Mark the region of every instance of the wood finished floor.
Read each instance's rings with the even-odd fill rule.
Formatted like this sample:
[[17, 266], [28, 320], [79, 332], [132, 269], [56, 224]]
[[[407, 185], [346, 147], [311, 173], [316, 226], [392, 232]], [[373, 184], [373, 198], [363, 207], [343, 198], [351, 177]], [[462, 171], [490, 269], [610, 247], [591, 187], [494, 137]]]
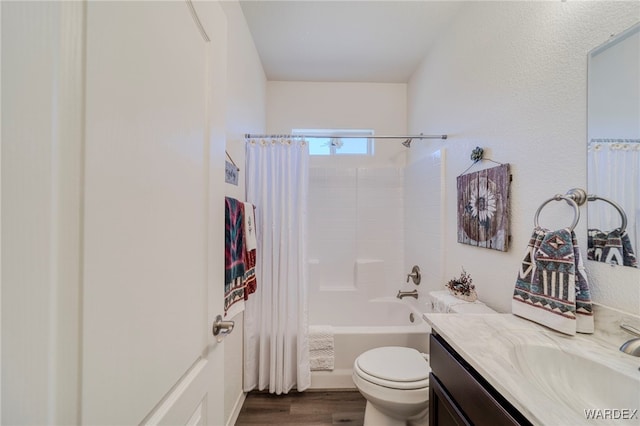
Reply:
[[361, 426], [363, 424], [366, 401], [358, 391], [320, 391], [292, 392], [286, 395], [279, 396], [263, 392], [249, 392], [234, 426], [250, 426], [279, 424], [284, 425], [312, 425], [316, 426], [337, 425]]

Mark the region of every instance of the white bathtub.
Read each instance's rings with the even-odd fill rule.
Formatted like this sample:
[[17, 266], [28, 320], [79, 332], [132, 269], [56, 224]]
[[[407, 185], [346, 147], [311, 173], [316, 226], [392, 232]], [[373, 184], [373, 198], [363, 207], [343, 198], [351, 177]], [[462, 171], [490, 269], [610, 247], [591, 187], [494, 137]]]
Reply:
[[[370, 300], [373, 309], [364, 310], [372, 313], [366, 318], [359, 318], [364, 315], [356, 311], [355, 315], [363, 323], [372, 325], [360, 326], [349, 326], [333, 325], [334, 333], [334, 345], [335, 359], [333, 371], [311, 371], [311, 389], [320, 389], [356, 388], [351, 377], [353, 364], [356, 358], [362, 353], [370, 349], [383, 346], [401, 346], [414, 348], [421, 352], [428, 353], [428, 337], [431, 329], [422, 318], [423, 308], [413, 299], [406, 298], [402, 300], [391, 297]], [[414, 322], [409, 321], [412, 313]]]

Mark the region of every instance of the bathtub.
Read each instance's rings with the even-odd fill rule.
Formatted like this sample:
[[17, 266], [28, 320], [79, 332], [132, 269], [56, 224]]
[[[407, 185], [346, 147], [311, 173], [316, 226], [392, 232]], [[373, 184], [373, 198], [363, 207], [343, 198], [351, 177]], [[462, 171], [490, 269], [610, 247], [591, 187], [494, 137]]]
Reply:
[[423, 320], [422, 315], [426, 308], [413, 299], [406, 298], [402, 300], [392, 297], [387, 297], [369, 300], [370, 309], [360, 310], [354, 310], [359, 323], [369, 325], [333, 325], [334, 333], [334, 350], [335, 354], [334, 371], [311, 371], [311, 389], [355, 389], [351, 376], [354, 361], [360, 354], [370, 349], [383, 346], [398, 346], [411, 347], [423, 353], [428, 353], [428, 338], [431, 330], [428, 324]]

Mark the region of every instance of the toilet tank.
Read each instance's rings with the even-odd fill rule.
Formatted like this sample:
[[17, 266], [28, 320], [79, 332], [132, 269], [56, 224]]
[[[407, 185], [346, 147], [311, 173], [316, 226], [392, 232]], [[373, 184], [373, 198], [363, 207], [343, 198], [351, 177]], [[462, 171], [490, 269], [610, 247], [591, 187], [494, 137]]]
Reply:
[[465, 301], [458, 298], [451, 294], [446, 290], [441, 291], [433, 291], [429, 293], [429, 301], [428, 308], [430, 312], [437, 313], [463, 313], [482, 314], [497, 313], [482, 302], [478, 300], [471, 302]]

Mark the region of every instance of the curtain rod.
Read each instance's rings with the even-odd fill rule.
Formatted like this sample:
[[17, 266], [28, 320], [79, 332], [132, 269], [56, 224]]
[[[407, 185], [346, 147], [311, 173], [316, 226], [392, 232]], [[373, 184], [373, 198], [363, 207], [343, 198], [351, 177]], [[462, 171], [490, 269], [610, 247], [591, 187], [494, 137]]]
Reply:
[[361, 138], [384, 139], [447, 139], [448, 135], [445, 134], [441, 135], [395, 135], [391, 136], [385, 135], [342, 135], [338, 134], [328, 135], [308, 135], [300, 134], [296, 135], [286, 134], [250, 134], [245, 134], [245, 139], [264, 138], [307, 138], [305, 139], [314, 138]]
[[591, 144], [592, 143], [640, 143], [640, 139], [618, 139], [598, 138], [594, 138], [590, 139]]

